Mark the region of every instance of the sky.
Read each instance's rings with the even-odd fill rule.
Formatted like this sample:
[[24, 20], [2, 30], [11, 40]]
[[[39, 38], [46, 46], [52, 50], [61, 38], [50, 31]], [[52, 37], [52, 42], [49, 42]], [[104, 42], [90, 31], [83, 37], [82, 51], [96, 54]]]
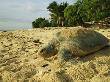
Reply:
[[41, 17], [45, 17], [47, 20], [49, 17], [49, 13], [47, 9], [46, 9], [49, 4], [50, 3], [54, 1], [57, 1], [59, 3], [68, 1], [67, 2], [70, 4], [72, 4], [76, 2], [76, 0], [0, 0], [0, 30], [9, 29], [18, 29], [22, 28], [23, 29], [32, 28], [31, 22], [35, 20], [36, 18]]

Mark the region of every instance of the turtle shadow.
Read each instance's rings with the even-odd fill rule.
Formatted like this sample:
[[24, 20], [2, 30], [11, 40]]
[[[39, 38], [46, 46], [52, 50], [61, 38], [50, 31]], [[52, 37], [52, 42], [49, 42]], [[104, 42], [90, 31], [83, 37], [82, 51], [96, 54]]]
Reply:
[[110, 55], [110, 46], [107, 46], [98, 51], [85, 56], [80, 58], [79, 60], [85, 62], [89, 61], [94, 60], [99, 57], [109, 57]]

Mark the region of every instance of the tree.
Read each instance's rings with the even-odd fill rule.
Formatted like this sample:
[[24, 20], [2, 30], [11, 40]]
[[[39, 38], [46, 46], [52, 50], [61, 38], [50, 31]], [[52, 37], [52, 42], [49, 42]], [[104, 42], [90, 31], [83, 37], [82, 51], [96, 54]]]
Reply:
[[78, 5], [74, 4], [76, 5], [71, 5], [66, 8], [64, 12], [64, 16], [65, 16], [67, 22], [67, 26], [75, 26], [81, 24], [83, 24], [83, 21], [80, 13], [78, 9], [79, 5]]
[[80, 7], [82, 11], [81, 14], [85, 15], [86, 17], [87, 18], [83, 21], [95, 21], [100, 20], [106, 17], [108, 17], [109, 13], [110, 15], [110, 9], [109, 11], [110, 7], [109, 3], [110, 5], [110, 0], [80, 0], [78, 1], [82, 4], [80, 4], [81, 6]]
[[34, 21], [32, 23], [33, 28], [40, 28], [38, 27], [42, 28], [45, 27], [49, 27], [50, 25], [49, 21], [44, 18], [39, 18]]
[[71, 26], [77, 25], [81, 25], [85, 22], [93, 21], [97, 21], [107, 17], [110, 16], [110, 0], [78, 0], [75, 4], [67, 7], [64, 11], [64, 15], [66, 19], [68, 25]]
[[52, 12], [50, 13], [51, 19], [51, 23], [58, 26], [64, 26], [64, 10], [68, 5], [67, 1], [65, 4], [64, 2], [60, 4], [56, 3], [58, 2], [52, 1], [54, 2], [50, 3], [48, 7], [47, 6], [48, 11]]
[[47, 20], [42, 21], [39, 25], [39, 27], [49, 27], [50, 25], [49, 21]]

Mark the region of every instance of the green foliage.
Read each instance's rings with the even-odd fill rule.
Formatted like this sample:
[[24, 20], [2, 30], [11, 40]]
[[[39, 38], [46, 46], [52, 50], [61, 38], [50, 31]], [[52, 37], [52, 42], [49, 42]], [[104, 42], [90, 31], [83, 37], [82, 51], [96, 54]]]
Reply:
[[47, 8], [49, 12], [50, 10], [50, 12], [55, 14], [58, 13], [58, 3], [54, 1], [52, 3], [51, 2]]
[[110, 15], [110, 0], [85, 0], [81, 1], [82, 0], [78, 1], [82, 4], [79, 4], [82, 6], [80, 8], [83, 12], [80, 13], [84, 16], [85, 14], [85, 18], [86, 17], [84, 21], [95, 21], [100, 20], [106, 17], [110, 16], [109, 13]]
[[50, 25], [48, 20], [46, 20], [42, 21], [39, 25], [39, 27], [49, 27]]
[[78, 0], [75, 4], [67, 7], [64, 11], [64, 15], [67, 21], [67, 24], [68, 26], [81, 25], [85, 22], [93, 21], [97, 21], [109, 16], [110, 16], [110, 0]]
[[52, 20], [52, 18], [50, 22], [51, 27], [57, 27], [57, 23], [56, 20]]
[[64, 10], [68, 5], [67, 1], [65, 4], [64, 2], [59, 4], [57, 2], [53, 1], [54, 2], [50, 3], [48, 7], [47, 6], [48, 11], [52, 12], [50, 13], [52, 26], [64, 26]]
[[34, 21], [32, 23], [33, 28], [40, 28], [38, 27], [42, 28], [45, 27], [49, 27], [50, 25], [49, 21], [44, 18], [39, 18]]
[[70, 5], [72, 6], [68, 6], [65, 10], [64, 13], [65, 19], [66, 17], [67, 25], [69, 26], [73, 26], [78, 25], [83, 23], [83, 21], [78, 10], [78, 5]]
[[55, 1], [52, 2], [52, 4], [51, 2], [47, 8], [50, 13], [51, 18], [50, 22], [44, 18], [39, 18], [32, 22], [32, 24], [33, 28], [44, 27], [50, 27], [48, 26], [54, 27], [61, 26], [59, 27], [65, 26], [69, 26], [67, 27], [72, 26], [83, 25], [83, 27], [85, 22], [98, 21], [110, 16], [110, 0], [78, 0], [75, 4], [71, 5], [69, 5], [69, 7], [67, 2], [63, 3], [65, 2], [59, 4]]

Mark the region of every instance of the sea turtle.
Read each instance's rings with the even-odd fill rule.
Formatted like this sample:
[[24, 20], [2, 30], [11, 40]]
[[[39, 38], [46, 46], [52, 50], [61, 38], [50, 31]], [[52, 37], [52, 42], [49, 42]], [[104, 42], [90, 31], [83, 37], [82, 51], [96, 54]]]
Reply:
[[38, 52], [39, 55], [45, 58], [48, 58], [57, 54], [59, 58], [60, 57], [66, 59], [64, 60], [69, 59], [75, 57], [81, 57], [86, 55], [97, 51], [101, 49], [107, 45], [109, 40], [106, 37], [99, 33], [91, 29], [83, 28], [74, 28], [72, 29], [63, 29], [55, 34], [55, 37], [44, 46], [39, 49]]

